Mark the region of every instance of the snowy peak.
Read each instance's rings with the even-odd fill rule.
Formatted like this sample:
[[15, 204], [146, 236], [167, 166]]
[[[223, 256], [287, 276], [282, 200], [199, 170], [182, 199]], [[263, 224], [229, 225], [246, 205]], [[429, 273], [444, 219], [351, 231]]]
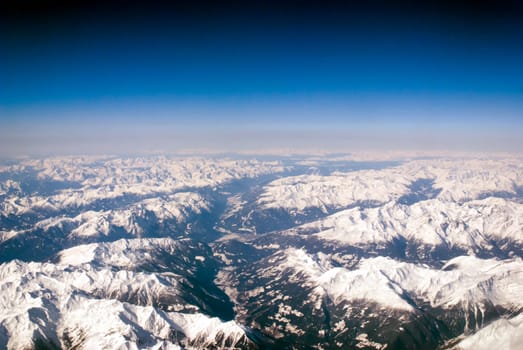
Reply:
[[324, 176], [314, 175], [303, 175], [276, 180], [267, 185], [258, 199], [259, 204], [267, 208], [284, 208], [288, 210], [302, 211], [311, 207], [340, 209], [363, 203], [383, 203], [399, 200], [407, 196], [423, 198], [425, 193], [427, 199], [435, 197], [443, 201], [461, 203], [490, 196], [513, 197], [521, 196], [521, 188], [523, 188], [523, 166], [514, 164], [513, 160], [437, 160], [421, 160], [408, 162], [399, 166], [377, 170], [363, 170], [343, 173], [339, 172]]
[[356, 162], [353, 155], [292, 155], [275, 161], [200, 157], [63, 157], [19, 160], [0, 168], [0, 348], [14, 349], [45, 348], [203, 349], [240, 348], [308, 349], [312, 348], [403, 349], [475, 348], [498, 346], [513, 347], [520, 343], [520, 316], [523, 309], [523, 168], [521, 158], [409, 158], [394, 162]]
[[[186, 299], [192, 295], [206, 295], [201, 289], [203, 284], [191, 277], [191, 271], [182, 276], [169, 272], [142, 272], [133, 270], [145, 264], [163, 264], [158, 255], [179, 253], [178, 249], [191, 248], [189, 244], [176, 242], [168, 239], [121, 241], [108, 244], [96, 244], [76, 247], [62, 253], [59, 258], [60, 264], [44, 263], [26, 263], [15, 261], [0, 265], [0, 308], [7, 311], [0, 316], [0, 326], [8, 337], [0, 340], [0, 347], [15, 349], [36, 346], [35, 340], [48, 346], [77, 347], [82, 349], [123, 347], [170, 348], [194, 347], [199, 348], [232, 346], [249, 348], [254, 346], [243, 328], [233, 321], [225, 322], [201, 313], [205, 308], [205, 299]], [[188, 280], [199, 283], [188, 291]], [[190, 262], [183, 268], [190, 270]], [[217, 304], [217, 299], [211, 302], [208, 296], [210, 304]], [[194, 259], [200, 264], [202, 259]], [[212, 292], [208, 286], [207, 293]]]
[[[153, 261], [160, 255], [164, 254], [169, 255], [174, 255], [185, 249], [189, 251], [198, 249], [202, 249], [203, 246], [193, 243], [189, 240], [174, 240], [170, 238], [152, 238], [150, 239], [134, 239], [132, 240], [124, 239], [109, 243], [97, 243], [82, 245], [61, 251], [58, 255], [58, 260], [59, 264], [74, 265], [89, 264], [93, 265], [110, 266], [133, 269], [142, 264]], [[187, 262], [192, 257], [187, 256]]]
[[266, 260], [270, 264], [278, 263], [261, 271], [272, 276], [272, 279], [287, 279], [304, 285], [318, 293], [327, 295], [336, 304], [347, 302], [370, 301], [390, 308], [411, 311], [417, 307], [412, 302], [418, 300], [421, 304], [428, 303], [433, 307], [451, 308], [466, 303], [488, 303], [509, 309], [513, 307], [522, 307], [519, 297], [523, 291], [523, 261], [519, 258], [511, 260], [480, 259], [470, 256], [462, 256], [451, 260], [441, 269], [436, 269], [423, 265], [401, 262], [385, 257], [380, 257], [363, 259], [353, 268], [333, 267], [327, 255], [310, 255], [302, 249], [287, 249], [283, 257], [280, 252]]
[[521, 344], [523, 344], [523, 314], [518, 315], [513, 317], [501, 318], [484, 327], [474, 334], [467, 337], [459, 342], [453, 349], [458, 350], [466, 350], [470, 349], [479, 350], [487, 350], [497, 348], [501, 349], [514, 350], [521, 349]]
[[409, 206], [392, 202], [377, 208], [354, 208], [338, 212], [323, 219], [293, 228], [287, 233], [313, 234], [319, 238], [325, 240], [332, 240], [358, 246], [374, 245], [385, 246], [399, 240], [433, 246], [457, 247], [469, 252], [490, 251], [495, 246], [503, 250], [506, 242], [523, 245], [523, 204], [518, 203], [499, 198], [489, 198], [460, 204], [433, 199], [419, 202]]

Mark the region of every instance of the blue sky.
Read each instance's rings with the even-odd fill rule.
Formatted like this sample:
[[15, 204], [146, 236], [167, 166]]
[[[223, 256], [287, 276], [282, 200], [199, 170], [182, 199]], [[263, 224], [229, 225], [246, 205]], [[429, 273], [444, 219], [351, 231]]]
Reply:
[[304, 145], [318, 149], [349, 150], [359, 148], [389, 149], [394, 148], [523, 151], [523, 142], [518, 140], [523, 131], [523, 25], [521, 13], [489, 8], [470, 13], [466, 7], [440, 9], [434, 13], [425, 8], [404, 12], [354, 8], [337, 4], [334, 8], [309, 7], [298, 11], [294, 8], [243, 9], [235, 13], [228, 8], [208, 14], [197, 9], [170, 12], [160, 7], [142, 15], [138, 7], [123, 16], [112, 8], [96, 11], [66, 7], [58, 13], [40, 9], [27, 18], [13, 11], [4, 23], [0, 63], [0, 133], [3, 153], [71, 152], [78, 153], [95, 150], [101, 152], [175, 151], [185, 149], [259, 150], [267, 146], [298, 148]]

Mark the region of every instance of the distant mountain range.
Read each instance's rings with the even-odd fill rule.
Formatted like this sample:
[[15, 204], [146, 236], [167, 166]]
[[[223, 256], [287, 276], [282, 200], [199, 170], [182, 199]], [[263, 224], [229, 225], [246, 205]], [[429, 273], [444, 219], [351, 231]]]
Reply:
[[9, 161], [0, 166], [0, 348], [15, 349], [488, 349], [523, 349], [523, 159], [515, 157], [449, 157], [400, 159], [396, 161], [355, 161], [351, 155], [310, 156], [232, 157], [60, 157]]

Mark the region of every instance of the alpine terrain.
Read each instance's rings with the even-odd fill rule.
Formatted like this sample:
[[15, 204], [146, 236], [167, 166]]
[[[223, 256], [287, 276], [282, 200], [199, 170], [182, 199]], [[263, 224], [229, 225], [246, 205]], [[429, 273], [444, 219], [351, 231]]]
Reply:
[[523, 159], [509, 155], [485, 156], [392, 157], [380, 158], [347, 154], [259, 156], [225, 154], [208, 156], [78, 157], [23, 158], [3, 161], [0, 166], [0, 349], [494, 349], [523, 349]]

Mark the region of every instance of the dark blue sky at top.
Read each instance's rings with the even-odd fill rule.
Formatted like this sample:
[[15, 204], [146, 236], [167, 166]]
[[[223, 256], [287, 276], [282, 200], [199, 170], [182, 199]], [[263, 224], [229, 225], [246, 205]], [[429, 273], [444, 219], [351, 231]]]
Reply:
[[147, 122], [172, 125], [203, 122], [221, 126], [285, 124], [287, 128], [304, 123], [310, 128], [349, 127], [370, 121], [377, 125], [436, 125], [444, 129], [448, 125], [493, 127], [523, 130], [523, 22], [519, 7], [491, 7], [495, 2], [481, 2], [482, 8], [468, 8], [467, 2], [458, 2], [459, 6], [424, 7], [394, 6], [365, 8], [335, 3], [325, 7], [310, 3], [306, 6], [210, 7], [171, 8], [164, 4], [123, 8], [116, 1], [108, 6], [69, 6], [56, 2], [52, 6], [27, 10], [18, 8], [11, 9], [2, 24], [0, 68], [0, 122], [7, 128], [23, 128], [24, 123], [61, 123], [70, 127], [90, 121]]

